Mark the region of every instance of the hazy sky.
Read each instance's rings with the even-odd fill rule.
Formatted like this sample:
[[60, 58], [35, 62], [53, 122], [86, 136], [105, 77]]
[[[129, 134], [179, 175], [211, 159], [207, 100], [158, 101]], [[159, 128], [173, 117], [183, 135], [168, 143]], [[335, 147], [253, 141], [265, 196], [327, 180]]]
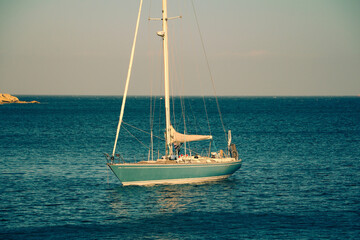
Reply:
[[[217, 94], [246, 96], [251, 95], [360, 95], [360, 0], [194, 0], [197, 15]], [[127, 72], [139, 3], [134, 0], [0, 0], [0, 93], [58, 95], [122, 95]], [[169, 16], [183, 15], [182, 19], [172, 20], [169, 24], [171, 77], [175, 82], [172, 86], [174, 92], [192, 95], [212, 95], [210, 76], [204, 56], [191, 2], [187, 0], [168, 0]], [[144, 0], [142, 18], [129, 94], [140, 95], [159, 94], [163, 88], [154, 84], [161, 79], [161, 39], [156, 36], [156, 31], [161, 29], [161, 21], [147, 21], [148, 17], [160, 17], [161, 13], [160, 0]]]

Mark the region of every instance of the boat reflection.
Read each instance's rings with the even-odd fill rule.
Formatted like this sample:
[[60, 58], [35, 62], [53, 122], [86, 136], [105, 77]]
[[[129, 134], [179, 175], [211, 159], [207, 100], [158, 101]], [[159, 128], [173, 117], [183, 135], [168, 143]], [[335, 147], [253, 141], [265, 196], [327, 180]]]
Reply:
[[[129, 186], [125, 187], [119, 186], [112, 190], [109, 194], [109, 199], [111, 211], [111, 214], [118, 219], [131, 218], [135, 218], [167, 214], [185, 213], [197, 211], [218, 211], [225, 207], [230, 210], [235, 201], [232, 201], [236, 196], [234, 187], [238, 184], [233, 181], [228, 179], [223, 181], [199, 184], [169, 185], [137, 186]], [[223, 193], [220, 195], [214, 193], [219, 192], [219, 191]]]

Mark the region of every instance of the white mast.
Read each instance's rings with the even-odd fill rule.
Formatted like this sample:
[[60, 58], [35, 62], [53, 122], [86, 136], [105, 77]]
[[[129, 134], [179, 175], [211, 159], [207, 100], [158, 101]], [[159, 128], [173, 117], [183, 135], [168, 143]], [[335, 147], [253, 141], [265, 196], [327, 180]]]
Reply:
[[169, 65], [168, 42], [168, 20], [179, 18], [181, 18], [181, 16], [174, 17], [168, 18], [167, 13], [167, 0], [163, 0], [162, 3], [162, 17], [161, 19], [155, 18], [149, 18], [149, 20], [160, 20], [162, 21], [163, 29], [162, 31], [158, 31], [157, 34], [158, 36], [162, 37], [163, 41], [164, 68], [164, 78], [165, 100], [165, 105], [166, 125], [166, 155], [168, 156], [173, 154], [173, 149], [170, 137], [171, 132], [170, 109], [170, 96], [169, 69]]
[[167, 0], [163, 0], [162, 3], [163, 7], [162, 14], [163, 32], [162, 33], [163, 41], [164, 63], [164, 79], [165, 99], [165, 103], [166, 125], [166, 144], [167, 146], [166, 151], [168, 150], [167, 154], [171, 156], [173, 152], [172, 145], [170, 142], [170, 128], [171, 124], [170, 119], [170, 98], [169, 94], [170, 90], [169, 83], [169, 74], [168, 43], [168, 28], [167, 21], [168, 23], [167, 10]]

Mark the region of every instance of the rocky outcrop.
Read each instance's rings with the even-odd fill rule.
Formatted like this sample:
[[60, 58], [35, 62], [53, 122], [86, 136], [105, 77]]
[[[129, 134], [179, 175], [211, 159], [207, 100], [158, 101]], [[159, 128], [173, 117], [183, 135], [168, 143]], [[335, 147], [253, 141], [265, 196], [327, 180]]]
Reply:
[[17, 103], [23, 104], [24, 103], [40, 103], [37, 101], [31, 101], [29, 102], [25, 101], [21, 101], [16, 97], [9, 94], [1, 94], [0, 92], [0, 104]]

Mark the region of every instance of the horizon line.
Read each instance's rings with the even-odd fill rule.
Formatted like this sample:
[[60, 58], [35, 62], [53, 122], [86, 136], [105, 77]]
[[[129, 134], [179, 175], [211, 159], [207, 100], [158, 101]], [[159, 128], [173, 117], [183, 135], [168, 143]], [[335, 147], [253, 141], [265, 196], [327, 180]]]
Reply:
[[[172, 97], [360, 97], [360, 94], [356, 95], [254, 95], [251, 94], [247, 95], [216, 95], [218, 96], [210, 95], [175, 95]], [[79, 97], [123, 97], [123, 95], [101, 94], [11, 94], [9, 95], [16, 96], [65, 96], [72, 97], [70, 96]], [[151, 95], [139, 94], [136, 94], [132, 95], [127, 95], [130, 97], [152, 97], [150, 96], [159, 97], [164, 97], [164, 95]]]

